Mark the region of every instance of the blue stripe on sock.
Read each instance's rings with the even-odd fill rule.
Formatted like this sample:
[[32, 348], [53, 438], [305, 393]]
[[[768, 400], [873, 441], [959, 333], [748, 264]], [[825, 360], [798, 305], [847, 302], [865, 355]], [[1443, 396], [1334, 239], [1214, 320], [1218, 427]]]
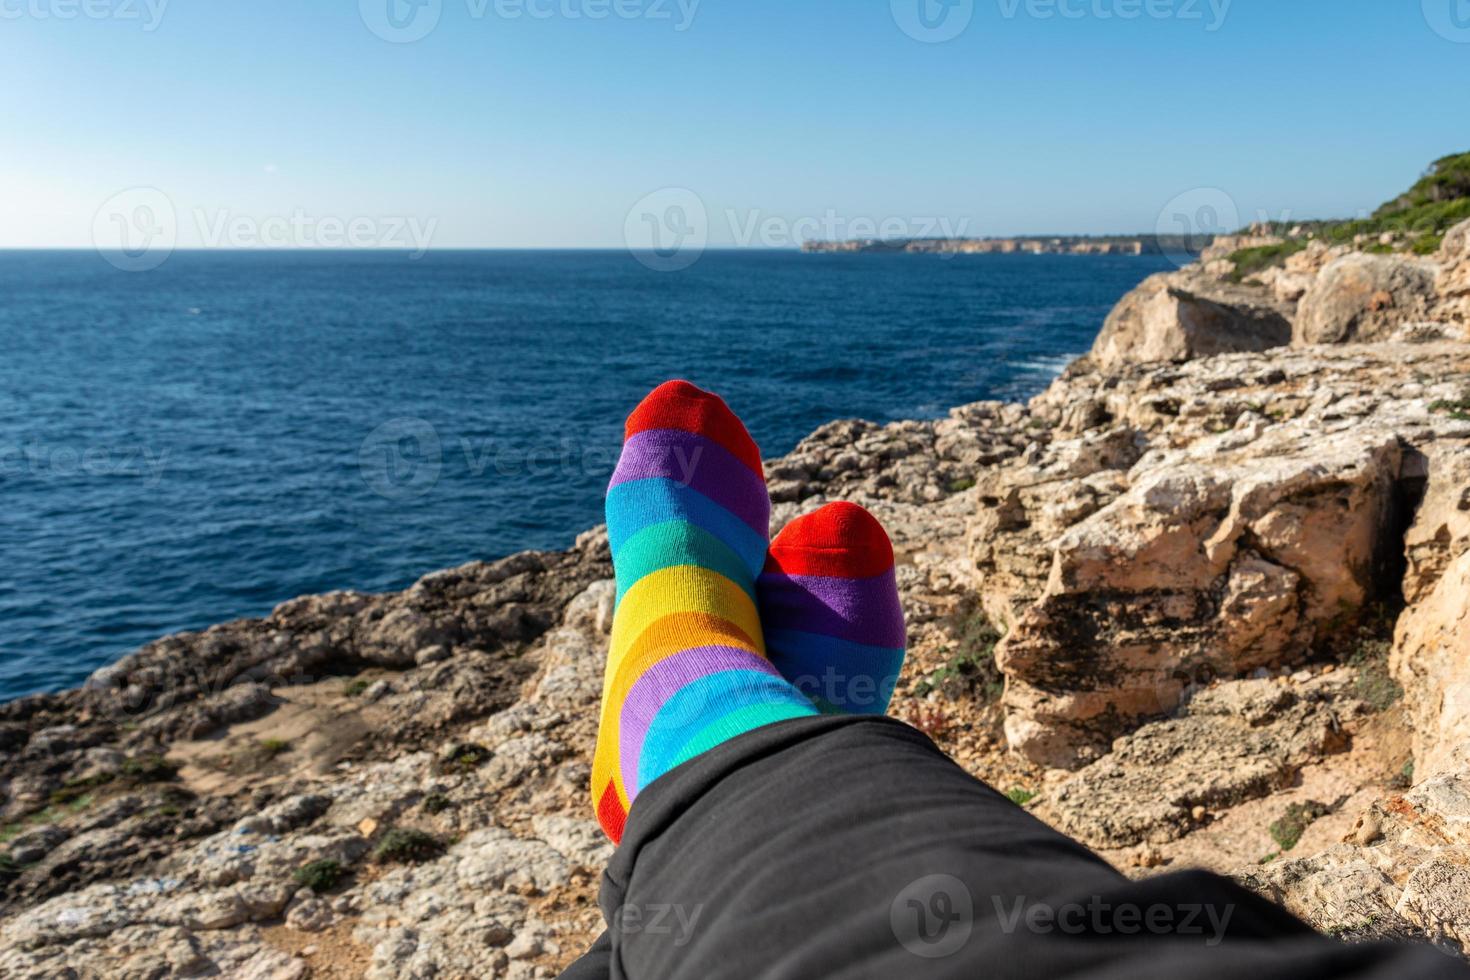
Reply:
[[774, 629], [766, 625], [765, 630], [768, 655], [774, 666], [804, 695], [843, 712], [857, 714], [882, 714], [886, 712], [905, 659], [905, 649], [860, 644], [838, 637], [789, 629]]
[[772, 719], [816, 713], [809, 702], [781, 677], [754, 669], [714, 672], [688, 684], [668, 700], [650, 725], [640, 753], [638, 766], [639, 788], [645, 787], [673, 766], [686, 744], [722, 717], [744, 708], [765, 704], [773, 705]]

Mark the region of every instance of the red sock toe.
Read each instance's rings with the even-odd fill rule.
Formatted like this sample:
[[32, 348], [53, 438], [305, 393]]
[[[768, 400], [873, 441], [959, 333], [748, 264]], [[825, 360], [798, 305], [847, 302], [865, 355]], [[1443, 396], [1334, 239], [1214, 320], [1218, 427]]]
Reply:
[[647, 430], [677, 429], [698, 434], [719, 444], [756, 473], [763, 475], [760, 451], [743, 424], [720, 397], [680, 379], [664, 383], [650, 393], [628, 418], [625, 427], [625, 439]]
[[867, 578], [881, 574], [893, 567], [894, 559], [891, 543], [880, 522], [864, 508], [848, 502], [834, 502], [790, 522], [771, 543], [766, 571], [786, 574], [852, 578]]

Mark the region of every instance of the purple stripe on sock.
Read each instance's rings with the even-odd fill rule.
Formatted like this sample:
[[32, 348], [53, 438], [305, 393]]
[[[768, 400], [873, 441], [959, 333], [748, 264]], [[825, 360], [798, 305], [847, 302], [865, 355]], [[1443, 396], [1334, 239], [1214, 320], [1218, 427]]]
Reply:
[[[685, 649], [667, 657], [649, 669], [633, 684], [622, 707], [620, 718], [621, 764], [625, 788], [636, 789], [640, 752], [652, 723], [666, 703], [690, 683], [713, 673], [732, 670], [755, 670], [779, 676], [779, 672], [765, 658], [750, 650], [720, 645], [712, 645]], [[703, 712], [687, 721], [695, 726], [708, 714]]]
[[715, 501], [762, 534], [768, 533], [770, 504], [763, 479], [722, 446], [708, 438], [682, 430], [663, 429], [640, 431], [626, 441], [609, 488], [635, 480], [655, 478], [671, 479]]
[[901, 604], [898, 600], [895, 573], [891, 569], [881, 575], [865, 578], [848, 578], [764, 573], [758, 581], [762, 616], [775, 628], [798, 629], [837, 637], [857, 643], [880, 647], [899, 648], [907, 644]]

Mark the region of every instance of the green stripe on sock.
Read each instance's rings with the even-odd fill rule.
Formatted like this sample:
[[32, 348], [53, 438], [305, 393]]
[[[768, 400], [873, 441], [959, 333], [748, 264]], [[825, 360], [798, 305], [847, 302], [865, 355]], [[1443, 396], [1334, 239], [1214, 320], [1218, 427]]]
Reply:
[[736, 553], [717, 537], [701, 527], [683, 520], [673, 520], [646, 527], [622, 544], [614, 555], [618, 601], [638, 581], [652, 573], [666, 568], [684, 565], [697, 566], [717, 572], [737, 585], [755, 600], [754, 586], [748, 569]]

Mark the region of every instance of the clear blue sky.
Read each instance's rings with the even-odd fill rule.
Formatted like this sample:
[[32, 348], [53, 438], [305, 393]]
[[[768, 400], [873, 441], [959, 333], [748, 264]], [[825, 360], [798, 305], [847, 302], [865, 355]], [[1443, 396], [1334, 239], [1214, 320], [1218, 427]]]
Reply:
[[1163, 0], [977, 0], [965, 31], [941, 44], [905, 35], [889, 0], [700, 0], [682, 31], [691, 1], [609, 0], [439, 0], [437, 27], [412, 44], [384, 41], [366, 26], [391, 0], [167, 0], [69, 0], [0, 0], [0, 246], [88, 246], [98, 205], [126, 187], [155, 186], [180, 210], [180, 245], [198, 244], [195, 215], [403, 216], [436, 222], [433, 246], [621, 246], [628, 209], [649, 192], [671, 186], [691, 189], [709, 210], [712, 243], [737, 242], [726, 212], [787, 222], [833, 214], [839, 221], [942, 218], [970, 234], [1151, 231], [1169, 199], [1199, 186], [1224, 190], [1243, 215], [1348, 216], [1407, 186], [1433, 157], [1470, 147], [1470, 15], [1465, 0], [1382, 0], [1232, 0]]

